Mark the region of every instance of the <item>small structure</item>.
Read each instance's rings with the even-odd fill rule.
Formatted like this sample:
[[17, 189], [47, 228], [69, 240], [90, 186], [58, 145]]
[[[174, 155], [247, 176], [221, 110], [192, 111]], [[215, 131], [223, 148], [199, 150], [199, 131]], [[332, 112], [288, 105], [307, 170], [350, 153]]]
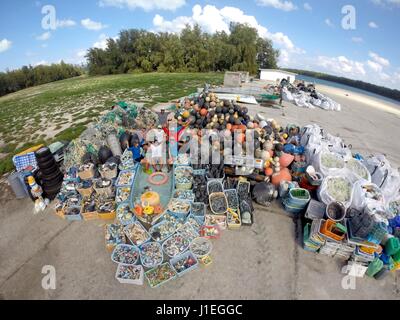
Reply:
[[289, 78], [291, 84], [295, 81], [297, 74], [290, 72], [282, 70], [274, 69], [261, 69], [260, 68], [259, 73], [260, 80], [263, 80], [275, 82], [278, 80], [280, 81], [280, 80]]
[[240, 72], [227, 72], [225, 73], [224, 82], [224, 87], [240, 87], [242, 83], [244, 83], [249, 81], [249, 72], [244, 72], [238, 71]]

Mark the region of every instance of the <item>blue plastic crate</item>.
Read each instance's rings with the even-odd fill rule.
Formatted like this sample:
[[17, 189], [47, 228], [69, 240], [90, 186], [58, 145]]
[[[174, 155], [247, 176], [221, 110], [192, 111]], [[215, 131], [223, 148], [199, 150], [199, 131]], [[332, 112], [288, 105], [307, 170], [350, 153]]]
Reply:
[[[167, 222], [169, 221], [163, 220], [161, 221], [150, 228], [149, 231], [150, 237], [155, 230], [156, 229], [161, 226], [170, 222]], [[162, 238], [159, 240], [157, 240], [152, 237], [151, 236], [152, 240], [159, 242], [160, 243], [161, 243], [165, 241], [170, 237], [176, 232], [176, 229], [174, 229], [174, 231], [166, 236]]]
[[71, 221], [79, 221], [83, 220], [83, 218], [81, 214], [81, 208], [79, 207], [71, 207], [68, 209], [79, 209], [79, 211], [80, 213], [76, 215], [69, 215], [65, 214], [64, 216], [66, 220]]
[[[148, 268], [155, 268], [163, 264], [164, 256], [163, 251], [161, 245], [157, 242], [148, 242], [143, 244], [139, 247], [140, 253], [140, 260], [143, 267]], [[152, 265], [149, 265], [144, 262], [144, 253], [143, 255], [144, 248], [148, 247], [149, 246], [156, 246], [160, 252], [161, 253], [161, 257], [160, 261]]]
[[[176, 278], [177, 276], [177, 274], [175, 270], [171, 265], [169, 262], [167, 262], [150, 270], [145, 273], [145, 276], [148, 282], [150, 287], [153, 288], [157, 288], [162, 285]], [[157, 269], [163, 267], [161, 266], [168, 265], [170, 266], [172, 272], [174, 273], [173, 276], [162, 282], [154, 286], [151, 285], [149, 280], [148, 275], [149, 274], [156, 271]]]
[[23, 171], [23, 170], [29, 166], [32, 166], [33, 168], [37, 168], [37, 164], [36, 157], [34, 152], [32, 152], [24, 155], [14, 156], [13, 158], [13, 162], [17, 172]]
[[[129, 187], [133, 186], [136, 178], [137, 172], [137, 166], [135, 166], [135, 168], [131, 170], [124, 170], [120, 171], [120, 172], [117, 179], [115, 183], [115, 187], [119, 188], [120, 187]], [[118, 184], [120, 177], [123, 174], [127, 172], [132, 172], [134, 176], [131, 183], [129, 184]]]
[[[198, 261], [194, 254], [189, 250], [184, 253], [170, 260], [171, 265], [179, 277], [180, 277], [189, 272], [197, 268], [199, 264], [198, 265]], [[189, 257], [193, 258], [195, 262], [196, 263], [192, 266], [184, 270], [185, 271], [178, 272], [176, 268], [175, 269], [175, 264], [180, 261], [180, 260], [189, 258]]]
[[[111, 259], [114, 263], [128, 265], [136, 265], [139, 261], [140, 257], [139, 256], [140, 254], [139, 249], [138, 247], [134, 245], [122, 244], [118, 244], [114, 249], [111, 255]], [[117, 249], [117, 248], [122, 247], [128, 248], [133, 251], [135, 251], [137, 254], [138, 255], [136, 260], [135, 263], [132, 264], [122, 263], [115, 260], [115, 253]]]

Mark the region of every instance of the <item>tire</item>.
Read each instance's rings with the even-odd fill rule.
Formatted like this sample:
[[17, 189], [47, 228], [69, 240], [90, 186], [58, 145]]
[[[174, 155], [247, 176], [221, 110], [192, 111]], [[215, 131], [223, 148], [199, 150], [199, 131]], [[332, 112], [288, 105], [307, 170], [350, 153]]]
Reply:
[[53, 186], [57, 184], [62, 183], [63, 179], [64, 178], [62, 174], [61, 174], [49, 179], [45, 179], [47, 178], [42, 179], [42, 185], [46, 187], [48, 187]]
[[39, 159], [47, 157], [50, 155], [52, 155], [50, 149], [46, 147], [43, 147], [41, 148], [35, 152], [35, 155], [37, 159]]
[[38, 163], [38, 166], [41, 170], [50, 168], [54, 166], [56, 166], [56, 163], [53, 157], [52, 159], [46, 162], [42, 163]]
[[64, 176], [61, 172], [57, 172], [55, 173], [47, 176], [43, 176], [42, 179], [43, 184], [49, 184], [49, 181], [51, 184], [55, 184], [52, 182], [57, 181], [59, 182], [64, 180]]
[[58, 180], [60, 181], [55, 180], [54, 181], [48, 182], [44, 182], [42, 185], [43, 190], [51, 190], [57, 187], [61, 188], [61, 185], [63, 180]]
[[50, 167], [49, 168], [43, 169], [40, 170], [42, 174], [42, 176], [45, 176], [50, 175], [57, 171], [59, 171], [59, 167], [56, 165]]
[[36, 158], [38, 164], [45, 163], [51, 160], [52, 159], [54, 159], [53, 155], [51, 155], [44, 157], [40, 158]]
[[43, 187], [43, 190], [46, 195], [54, 194], [58, 194], [61, 188], [61, 183], [57, 183], [59, 184], [54, 185], [50, 187], [51, 186], [47, 187]]

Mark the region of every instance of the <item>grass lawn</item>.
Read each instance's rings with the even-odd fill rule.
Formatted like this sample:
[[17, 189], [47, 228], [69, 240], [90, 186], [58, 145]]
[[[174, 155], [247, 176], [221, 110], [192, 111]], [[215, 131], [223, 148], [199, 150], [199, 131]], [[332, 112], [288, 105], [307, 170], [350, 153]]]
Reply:
[[148, 74], [118, 75], [94, 77], [83, 76], [26, 89], [0, 98], [0, 174], [13, 170], [13, 165], [11, 160], [13, 155], [31, 146], [41, 143], [48, 143], [58, 140], [71, 140], [79, 136], [85, 129], [87, 124], [94, 121], [102, 112], [109, 109], [113, 103], [123, 100], [130, 102], [140, 102], [149, 107], [157, 103], [169, 101], [190, 94], [206, 83], [221, 84], [223, 80], [223, 73], [185, 73], [173, 74], [152, 73]]

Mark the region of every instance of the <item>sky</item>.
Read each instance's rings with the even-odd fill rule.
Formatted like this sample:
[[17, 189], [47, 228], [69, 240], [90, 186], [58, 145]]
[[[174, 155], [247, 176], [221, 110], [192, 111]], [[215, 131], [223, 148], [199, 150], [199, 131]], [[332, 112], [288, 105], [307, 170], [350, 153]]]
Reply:
[[247, 23], [256, 28], [261, 36], [272, 40], [275, 48], [280, 49], [279, 66], [317, 71], [364, 81], [400, 90], [400, 48], [398, 32], [400, 28], [400, 0], [229, 0], [215, 1], [183, 0], [16, 0], [10, 1], [0, 0], [0, 71], [16, 69], [24, 65], [35, 65], [56, 63], [62, 60], [68, 63], [78, 64], [85, 63], [85, 53], [91, 47], [105, 48], [107, 38], [117, 38], [121, 29], [140, 28], [155, 32], [160, 31], [179, 32], [187, 23], [192, 25], [197, 23], [207, 32], [211, 33], [222, 30], [228, 31], [230, 22]]

